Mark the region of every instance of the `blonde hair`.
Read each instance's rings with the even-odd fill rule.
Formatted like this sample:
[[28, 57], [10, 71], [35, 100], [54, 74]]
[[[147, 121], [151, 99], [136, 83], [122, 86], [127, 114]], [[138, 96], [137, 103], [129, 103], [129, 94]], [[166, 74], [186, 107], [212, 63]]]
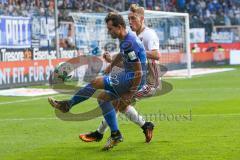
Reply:
[[129, 9], [131, 12], [136, 13], [139, 15], [144, 16], [144, 8], [142, 7], [140, 7], [136, 4], [131, 4], [130, 8]]

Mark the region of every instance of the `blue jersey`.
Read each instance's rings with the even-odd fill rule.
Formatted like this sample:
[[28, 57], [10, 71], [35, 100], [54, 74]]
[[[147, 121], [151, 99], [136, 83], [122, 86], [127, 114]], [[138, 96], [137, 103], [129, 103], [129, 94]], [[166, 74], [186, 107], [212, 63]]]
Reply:
[[128, 92], [132, 85], [132, 80], [134, 79], [134, 75], [135, 71], [134, 72], [133, 66], [136, 65], [136, 61], [137, 62], [141, 63], [141, 69], [142, 75], [140, 84], [138, 87], [139, 90], [146, 82], [146, 66], [147, 68], [146, 61], [146, 53], [143, 45], [139, 38], [132, 32], [128, 32], [128, 33], [125, 37], [120, 43], [120, 53], [122, 56], [123, 63], [124, 67], [124, 71], [123, 71], [119, 73], [112, 73], [108, 76], [104, 76], [104, 82], [105, 90], [110, 91], [110, 92], [115, 94], [116, 95], [120, 95], [124, 93]]
[[140, 62], [141, 64], [142, 78], [142, 82], [140, 83], [144, 83], [146, 78], [146, 66], [147, 68], [146, 61], [146, 52], [142, 43], [138, 37], [132, 32], [128, 32], [128, 33], [124, 39], [120, 44], [120, 54], [122, 54], [123, 63], [124, 67], [126, 73], [127, 72], [129, 78], [132, 79], [134, 75], [134, 73], [133, 66], [136, 65], [136, 62]]

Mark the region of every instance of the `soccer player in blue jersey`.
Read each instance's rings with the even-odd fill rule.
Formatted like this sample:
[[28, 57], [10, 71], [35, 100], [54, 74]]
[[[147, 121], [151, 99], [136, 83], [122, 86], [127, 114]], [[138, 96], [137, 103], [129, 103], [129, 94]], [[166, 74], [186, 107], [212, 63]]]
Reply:
[[[129, 23], [131, 30], [135, 32], [142, 42], [145, 48], [147, 55], [148, 66], [147, 69], [148, 70], [147, 74], [147, 78], [146, 85], [143, 86], [141, 90], [140, 90], [134, 95], [134, 99], [141, 99], [141, 98], [153, 96], [156, 92], [161, 86], [159, 78], [160, 74], [160, 68], [158, 67], [159, 63], [158, 64], [159, 56], [159, 39], [156, 33], [153, 29], [147, 27], [144, 23], [144, 8], [139, 6], [135, 4], [132, 4], [129, 9], [128, 17]], [[112, 103], [116, 109], [122, 113], [131, 121], [138, 125], [142, 129], [145, 136], [145, 142], [149, 143], [151, 141], [153, 134], [154, 124], [145, 120], [137, 111], [134, 106], [130, 105], [126, 106], [126, 104], [120, 103], [117, 101], [113, 101]], [[104, 134], [107, 130], [108, 126], [105, 120], [103, 120], [95, 131], [86, 133], [79, 134], [79, 138], [85, 142], [98, 142], [102, 139]], [[109, 53], [104, 53], [103, 57], [107, 62], [111, 63], [112, 59]]]
[[105, 21], [107, 25], [108, 32], [114, 39], [118, 38], [120, 41], [120, 52], [105, 71], [105, 73], [110, 73], [111, 69], [119, 63], [123, 62], [124, 71], [116, 74], [106, 76], [102, 76], [97, 78], [83, 88], [78, 91], [70, 100], [66, 101], [58, 101], [52, 98], [48, 99], [50, 104], [55, 108], [63, 112], [67, 112], [75, 105], [88, 99], [94, 94], [97, 89], [103, 89], [105, 90], [98, 95], [98, 102], [101, 109], [104, 117], [111, 130], [111, 135], [103, 149], [107, 150], [111, 148], [118, 143], [122, 141], [122, 136], [119, 130], [117, 122], [116, 113], [114, 108], [111, 103], [112, 100], [120, 99], [122, 103], [130, 103], [133, 96], [146, 82], [146, 53], [143, 45], [134, 33], [126, 31], [126, 25], [122, 16], [113, 12], [111, 12], [106, 16]]

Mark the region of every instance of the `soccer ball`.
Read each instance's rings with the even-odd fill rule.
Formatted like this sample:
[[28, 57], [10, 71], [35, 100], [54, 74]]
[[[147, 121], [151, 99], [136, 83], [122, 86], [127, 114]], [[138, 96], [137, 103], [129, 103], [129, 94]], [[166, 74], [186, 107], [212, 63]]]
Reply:
[[62, 81], [70, 80], [73, 76], [74, 72], [72, 71], [74, 71], [74, 67], [71, 63], [65, 62], [61, 62], [55, 67], [54, 72], [54, 77], [60, 79], [64, 80]]

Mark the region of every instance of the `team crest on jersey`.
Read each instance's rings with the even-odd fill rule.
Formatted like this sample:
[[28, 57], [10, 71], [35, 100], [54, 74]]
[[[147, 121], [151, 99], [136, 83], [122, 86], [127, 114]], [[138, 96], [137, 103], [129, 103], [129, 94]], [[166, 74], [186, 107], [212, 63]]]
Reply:
[[120, 45], [122, 46], [120, 47], [124, 50], [127, 50], [131, 48], [132, 46], [132, 42], [130, 41], [123, 41]]

